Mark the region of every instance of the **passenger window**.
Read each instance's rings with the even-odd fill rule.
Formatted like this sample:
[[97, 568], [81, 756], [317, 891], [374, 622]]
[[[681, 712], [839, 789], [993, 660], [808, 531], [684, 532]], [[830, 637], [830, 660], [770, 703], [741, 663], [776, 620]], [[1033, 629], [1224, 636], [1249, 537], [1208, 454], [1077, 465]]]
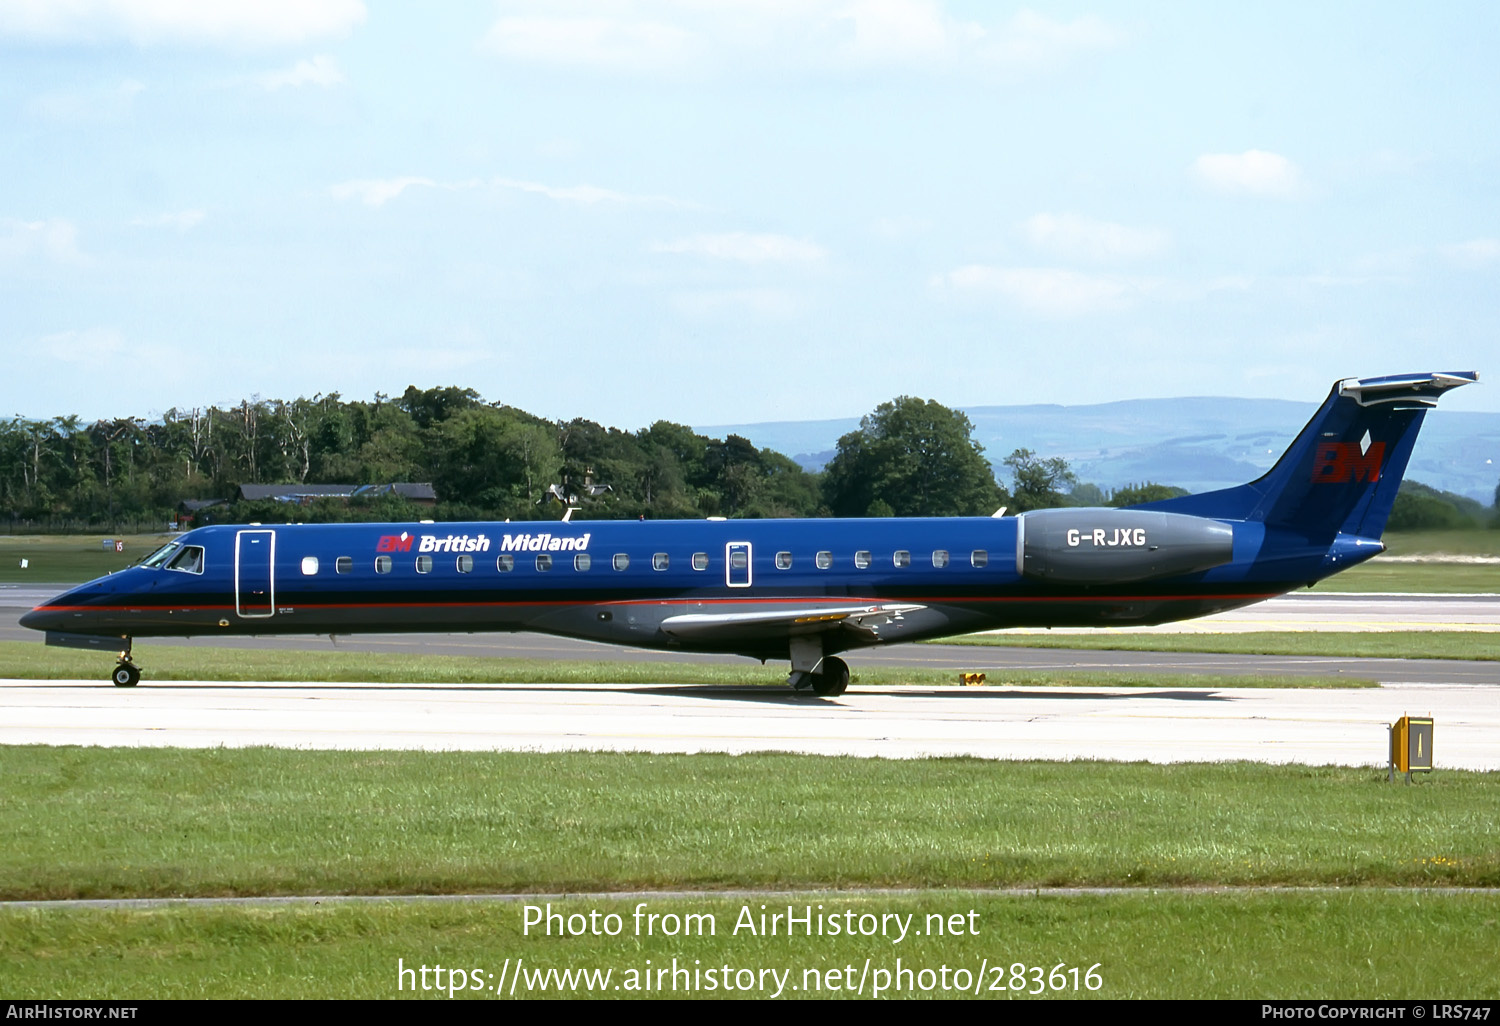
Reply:
[[415, 566], [417, 574], [425, 574], [431, 572], [433, 565], [433, 557], [429, 555], [419, 555], [416, 560]]
[[456, 564], [457, 573], [465, 574], [472, 572], [474, 565], [473, 556], [465, 554], [457, 557]]
[[586, 553], [578, 553], [574, 559], [574, 569], [577, 571], [588, 571], [591, 567], [591, 556]]
[[551, 570], [553, 560], [551, 555], [547, 554], [539, 554], [536, 558], [535, 565], [538, 572], [546, 572]]
[[669, 556], [665, 553], [658, 552], [652, 555], [652, 569], [658, 571], [666, 571], [669, 567]]
[[509, 554], [500, 554], [497, 558], [496, 565], [497, 571], [504, 573], [513, 571], [514, 565], [514, 557]]
[[909, 551], [905, 550], [897, 550], [893, 555], [893, 565], [898, 568], [909, 567], [911, 564], [911, 555]]
[[375, 560], [375, 572], [378, 574], [387, 574], [391, 572], [392, 566], [392, 556], [377, 556]]
[[303, 575], [310, 576], [317, 575], [319, 568], [319, 562], [318, 557], [312, 556], [307, 556], [302, 559], [301, 564], [301, 571]]
[[933, 550], [931, 560], [934, 568], [944, 568], [948, 566], [950, 561], [950, 554], [948, 550]]
[[336, 558], [336, 573], [343, 574], [351, 573], [353, 570], [353, 561], [352, 557], [345, 556]]
[[854, 564], [857, 569], [863, 569], [868, 568], [871, 564], [871, 552], [862, 550], [856, 552], [854, 556]]
[[987, 550], [980, 549], [972, 550], [971, 557], [971, 566], [978, 568], [983, 568], [987, 566], [988, 560], [988, 555]]
[[792, 554], [786, 551], [776, 552], [774, 563], [777, 569], [784, 570], [791, 568], [792, 564]]
[[629, 555], [625, 553], [617, 553], [613, 555], [612, 564], [615, 571], [623, 571], [627, 569], [630, 563]]
[[707, 569], [709, 564], [709, 558], [707, 554], [703, 552], [693, 553], [691, 560], [692, 568], [696, 571], [702, 571]]
[[833, 557], [831, 552], [825, 550], [817, 553], [815, 559], [815, 564], [818, 569], [829, 569], [833, 563]]

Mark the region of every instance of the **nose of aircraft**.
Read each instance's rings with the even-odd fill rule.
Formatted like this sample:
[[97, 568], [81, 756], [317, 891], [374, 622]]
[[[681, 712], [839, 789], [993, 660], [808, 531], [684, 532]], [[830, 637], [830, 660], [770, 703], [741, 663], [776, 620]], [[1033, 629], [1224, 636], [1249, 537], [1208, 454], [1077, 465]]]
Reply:
[[59, 628], [62, 618], [62, 614], [42, 607], [37, 607], [20, 617], [19, 624], [24, 627], [40, 631], [55, 630]]

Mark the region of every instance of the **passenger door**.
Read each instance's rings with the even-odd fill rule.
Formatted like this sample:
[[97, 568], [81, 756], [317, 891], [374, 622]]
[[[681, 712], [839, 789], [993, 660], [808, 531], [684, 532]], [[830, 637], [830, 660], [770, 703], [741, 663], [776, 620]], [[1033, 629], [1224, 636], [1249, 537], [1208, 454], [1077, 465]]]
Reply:
[[245, 530], [237, 532], [235, 547], [235, 598], [237, 615], [242, 618], [269, 618], [275, 613], [274, 574], [275, 532], [268, 530]]

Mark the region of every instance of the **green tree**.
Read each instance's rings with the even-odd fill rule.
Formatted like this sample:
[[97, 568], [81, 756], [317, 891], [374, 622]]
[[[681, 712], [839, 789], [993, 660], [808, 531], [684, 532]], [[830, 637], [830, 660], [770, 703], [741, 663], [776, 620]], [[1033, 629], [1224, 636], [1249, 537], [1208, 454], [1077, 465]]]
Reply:
[[824, 493], [829, 509], [837, 516], [895, 515], [900, 516], [987, 515], [1007, 501], [979, 444], [972, 439], [973, 426], [965, 415], [933, 401], [904, 396], [883, 404], [861, 421], [860, 429], [843, 436], [824, 474]]
[[1386, 525], [1386, 531], [1443, 530], [1470, 528], [1480, 525], [1485, 509], [1475, 500], [1453, 493], [1436, 489], [1417, 481], [1405, 480], [1401, 484]]
[[1080, 482], [1073, 487], [1066, 497], [1066, 501], [1069, 506], [1080, 507], [1100, 507], [1106, 505], [1106, 497], [1104, 491], [1096, 484], [1092, 482]]
[[475, 406], [455, 413], [425, 431], [434, 487], [445, 501], [463, 503], [512, 518], [535, 518], [544, 514], [534, 507], [548, 486], [558, 482], [563, 460], [552, 426], [506, 408]]
[[1016, 512], [1063, 506], [1068, 505], [1064, 494], [1076, 484], [1076, 478], [1065, 459], [1060, 457], [1044, 458], [1037, 456], [1032, 450], [1022, 448], [1014, 450], [1003, 462], [1011, 470], [1014, 484], [1012, 499]]
[[1173, 498], [1189, 494], [1186, 489], [1149, 482], [1136, 485], [1131, 485], [1115, 490], [1110, 497], [1108, 504], [1115, 507], [1131, 506]]

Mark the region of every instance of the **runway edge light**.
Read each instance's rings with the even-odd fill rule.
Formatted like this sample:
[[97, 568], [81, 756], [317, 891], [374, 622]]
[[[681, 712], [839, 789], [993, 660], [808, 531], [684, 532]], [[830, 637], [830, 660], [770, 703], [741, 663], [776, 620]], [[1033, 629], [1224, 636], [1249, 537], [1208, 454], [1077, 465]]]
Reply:
[[1411, 783], [1413, 772], [1432, 772], [1433, 766], [1434, 720], [1430, 717], [1410, 717], [1405, 715], [1389, 728], [1389, 766], [1388, 781], [1393, 782], [1397, 771], [1405, 774], [1407, 782]]

